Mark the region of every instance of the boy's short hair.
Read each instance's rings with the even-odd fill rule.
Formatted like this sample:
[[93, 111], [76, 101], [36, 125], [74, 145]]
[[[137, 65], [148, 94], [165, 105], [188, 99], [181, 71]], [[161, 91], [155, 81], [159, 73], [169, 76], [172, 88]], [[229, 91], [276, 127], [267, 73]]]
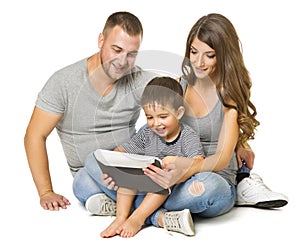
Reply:
[[147, 84], [142, 95], [141, 100], [141, 105], [142, 107], [148, 105], [155, 105], [164, 106], [169, 105], [173, 107], [176, 111], [180, 106], [184, 106], [183, 95], [183, 91], [181, 86], [179, 82], [174, 79], [170, 77], [155, 77]]
[[141, 35], [142, 38], [143, 36], [143, 29], [142, 25], [140, 21], [136, 16], [131, 13], [127, 12], [116, 12], [112, 14], [111, 14], [106, 21], [105, 25], [102, 32], [104, 36], [108, 36], [107, 35], [115, 26], [119, 26], [130, 36], [134, 36]]

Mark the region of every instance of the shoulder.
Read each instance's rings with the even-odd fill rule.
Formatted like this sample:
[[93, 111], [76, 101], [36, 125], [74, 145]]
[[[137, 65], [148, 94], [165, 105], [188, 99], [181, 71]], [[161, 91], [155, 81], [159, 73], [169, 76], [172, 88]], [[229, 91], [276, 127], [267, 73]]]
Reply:
[[154, 78], [160, 76], [157, 73], [146, 70], [141, 69], [141, 68], [137, 66], [135, 67], [138, 71], [139, 69], [139, 76], [138, 74], [136, 80], [135, 78], [135, 83], [140, 84], [143, 86], [146, 86], [148, 82], [149, 82]]
[[80, 72], [88, 70], [87, 69], [87, 58], [85, 58], [76, 62], [66, 66], [55, 72], [55, 74], [59, 75], [64, 74]]
[[187, 88], [188, 83], [182, 76], [178, 78], [178, 82], [179, 82], [183, 90], [183, 93], [185, 93]]
[[49, 81], [56, 82], [63, 82], [65, 83], [72, 80], [76, 79], [76, 77], [80, 78], [80, 80], [82, 80], [82, 76], [86, 73], [87, 69], [87, 60], [86, 58], [79, 61], [64, 67], [59, 70], [58, 70], [55, 72], [53, 74], [49, 79]]
[[187, 134], [196, 134], [196, 132], [188, 125], [184, 123], [181, 123], [181, 126], [182, 130], [181, 131]]
[[181, 133], [182, 139], [187, 140], [194, 140], [199, 139], [200, 141], [200, 137], [199, 136], [194, 129], [192, 129], [189, 125], [182, 123], [181, 124]]

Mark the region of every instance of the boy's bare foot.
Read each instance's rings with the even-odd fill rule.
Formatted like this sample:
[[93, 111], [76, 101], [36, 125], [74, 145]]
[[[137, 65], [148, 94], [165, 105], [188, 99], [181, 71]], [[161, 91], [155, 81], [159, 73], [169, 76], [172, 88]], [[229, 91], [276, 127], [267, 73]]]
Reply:
[[141, 221], [139, 219], [134, 217], [135, 216], [130, 216], [122, 226], [121, 232], [119, 233], [121, 237], [126, 238], [132, 237], [138, 233], [141, 229], [143, 225], [143, 222], [139, 222]]
[[112, 237], [116, 235], [121, 233], [122, 227], [122, 226], [126, 220], [126, 218], [119, 218], [117, 217], [105, 230], [100, 233], [100, 236], [104, 238], [107, 238]]

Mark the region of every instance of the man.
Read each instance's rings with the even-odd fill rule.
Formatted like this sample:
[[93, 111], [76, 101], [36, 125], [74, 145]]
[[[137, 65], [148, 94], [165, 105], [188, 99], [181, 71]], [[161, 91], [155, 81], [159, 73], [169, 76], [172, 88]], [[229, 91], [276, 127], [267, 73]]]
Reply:
[[[139, 100], [144, 87], [156, 74], [143, 71], [134, 64], [143, 36], [143, 28], [138, 18], [129, 12], [117, 12], [109, 16], [103, 30], [98, 39], [99, 52], [74, 64], [68, 66], [54, 73], [39, 94], [32, 116], [27, 128], [24, 142], [28, 161], [31, 171], [40, 199], [41, 206], [46, 210], [57, 210], [61, 208], [65, 208], [70, 204], [69, 200], [62, 195], [55, 193], [52, 186], [47, 153], [46, 140], [49, 134], [56, 128], [61, 141], [68, 164], [73, 176], [77, 175], [74, 184], [78, 182], [83, 183], [82, 190], [76, 191], [75, 195], [83, 204], [89, 196], [95, 194], [97, 200], [101, 192], [97, 184], [93, 181], [85, 181], [81, 178], [88, 180], [89, 176], [85, 176], [86, 171], [82, 169], [84, 160], [89, 153], [99, 148], [112, 150], [119, 145], [127, 141], [135, 132], [135, 125], [140, 112]], [[248, 163], [253, 163], [253, 153], [242, 150], [241, 158], [245, 159]], [[245, 186], [252, 187], [250, 199], [252, 194], [257, 196], [257, 189], [261, 188], [262, 182], [256, 182]], [[255, 201], [247, 202], [247, 197], [242, 204], [255, 205], [261, 200], [256, 197]], [[272, 191], [264, 190], [262, 196], [264, 201]], [[111, 200], [101, 196], [103, 200], [113, 206]], [[113, 207], [106, 208], [107, 213], [112, 213]], [[95, 190], [89, 190], [87, 195], [86, 185]], [[247, 178], [248, 182], [253, 180]]]
[[151, 74], [142, 71], [134, 64], [143, 36], [143, 28], [137, 17], [127, 12], [118, 12], [113, 14], [108, 18], [104, 28], [98, 39], [99, 52], [89, 57], [62, 69], [53, 74], [39, 94], [34, 110], [25, 135], [25, 147], [30, 168], [40, 199], [41, 206], [47, 210], [57, 210], [70, 204], [67, 198], [54, 192], [49, 171], [46, 144], [46, 140], [49, 134], [56, 128], [62, 143], [69, 167], [73, 175], [83, 166], [83, 162], [88, 153], [98, 148], [113, 149], [118, 145], [128, 140], [135, 132], [135, 124], [139, 116], [140, 108], [138, 101], [144, 86], [152, 78]]

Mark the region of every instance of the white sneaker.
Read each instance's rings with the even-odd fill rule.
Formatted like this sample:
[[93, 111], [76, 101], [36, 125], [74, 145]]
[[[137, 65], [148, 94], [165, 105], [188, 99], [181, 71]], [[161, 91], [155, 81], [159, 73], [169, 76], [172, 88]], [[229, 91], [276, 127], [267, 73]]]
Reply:
[[261, 208], [276, 208], [285, 206], [288, 202], [288, 198], [283, 194], [274, 192], [266, 186], [263, 182], [262, 178], [258, 174], [251, 173], [250, 177], [244, 178], [237, 186], [237, 200], [235, 205], [240, 206], [251, 206]]
[[162, 219], [164, 227], [167, 231], [172, 231], [182, 233], [186, 235], [191, 236], [195, 235], [195, 231], [193, 222], [189, 209], [185, 209], [181, 211], [165, 212]]
[[115, 216], [116, 214], [116, 203], [104, 193], [100, 193], [98, 194], [93, 195], [87, 199], [85, 206], [86, 208], [91, 214], [95, 215], [106, 216]]

